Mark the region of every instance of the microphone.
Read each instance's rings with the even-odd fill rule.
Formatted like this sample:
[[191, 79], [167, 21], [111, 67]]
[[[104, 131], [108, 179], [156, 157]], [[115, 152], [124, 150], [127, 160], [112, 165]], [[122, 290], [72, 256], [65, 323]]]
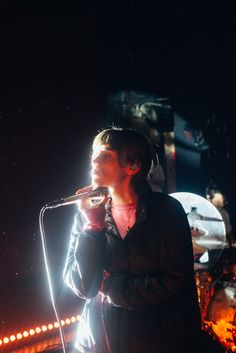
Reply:
[[85, 197], [97, 198], [101, 198], [101, 197], [106, 195], [107, 191], [106, 192], [106, 188], [102, 187], [98, 187], [98, 188], [75, 195], [70, 196], [63, 198], [58, 199], [48, 203], [45, 207], [48, 208], [55, 208], [60, 206], [64, 206], [74, 204], [79, 200]]

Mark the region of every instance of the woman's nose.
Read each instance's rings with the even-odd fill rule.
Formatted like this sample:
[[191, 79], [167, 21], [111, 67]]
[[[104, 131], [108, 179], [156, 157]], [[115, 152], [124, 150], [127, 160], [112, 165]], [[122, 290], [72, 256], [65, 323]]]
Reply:
[[98, 164], [99, 162], [99, 156], [95, 156], [97, 157], [93, 157], [91, 161], [92, 164]]

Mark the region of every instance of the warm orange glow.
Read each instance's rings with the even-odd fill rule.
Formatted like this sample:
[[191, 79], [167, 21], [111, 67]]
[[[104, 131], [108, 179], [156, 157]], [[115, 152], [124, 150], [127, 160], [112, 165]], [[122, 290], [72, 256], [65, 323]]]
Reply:
[[207, 326], [211, 328], [217, 337], [219, 342], [224, 346], [231, 349], [230, 350], [233, 352], [236, 352], [236, 347], [234, 343], [234, 328], [235, 326], [230, 323], [229, 323], [224, 320], [220, 320], [216, 322], [210, 321], [205, 321], [206, 324], [207, 322]]
[[[32, 328], [28, 330], [23, 331], [22, 333], [20, 332], [16, 333], [18, 334], [12, 334], [8, 336], [10, 337], [5, 337], [0, 339], [0, 346], [4, 344], [7, 344], [16, 340], [20, 340], [24, 338], [29, 338], [37, 333], [37, 334], [46, 332], [46, 331], [54, 329], [58, 329], [60, 323], [56, 322], [54, 324], [50, 323], [46, 325], [42, 325], [41, 327], [37, 326], [35, 329]], [[75, 316], [77, 317], [73, 316], [70, 318], [66, 318], [65, 320], [61, 320], [61, 326], [67, 325], [71, 325], [70, 324], [80, 320], [80, 316], [79, 315]]]
[[29, 333], [31, 336], [35, 334], [35, 330], [34, 329], [30, 329]]

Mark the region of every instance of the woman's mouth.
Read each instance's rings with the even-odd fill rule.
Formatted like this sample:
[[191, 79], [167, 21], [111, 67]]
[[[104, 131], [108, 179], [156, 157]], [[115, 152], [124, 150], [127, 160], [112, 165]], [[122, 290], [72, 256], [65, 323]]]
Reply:
[[101, 174], [101, 170], [96, 169], [92, 169], [91, 171], [91, 175], [96, 176], [102, 175]]

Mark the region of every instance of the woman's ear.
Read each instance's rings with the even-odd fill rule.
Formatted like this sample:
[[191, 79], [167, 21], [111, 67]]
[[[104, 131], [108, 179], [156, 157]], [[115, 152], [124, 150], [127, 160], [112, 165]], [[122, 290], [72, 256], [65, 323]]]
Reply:
[[133, 175], [139, 172], [140, 170], [140, 165], [136, 162], [134, 163], [129, 165], [128, 169], [128, 173], [129, 175]]

